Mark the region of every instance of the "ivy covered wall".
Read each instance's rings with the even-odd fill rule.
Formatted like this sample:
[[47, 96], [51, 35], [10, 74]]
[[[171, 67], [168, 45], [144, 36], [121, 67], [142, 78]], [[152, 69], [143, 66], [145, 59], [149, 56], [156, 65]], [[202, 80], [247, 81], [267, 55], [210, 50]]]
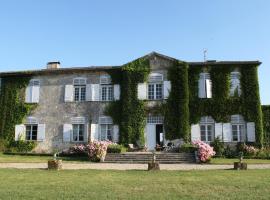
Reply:
[[23, 120], [30, 112], [35, 106], [35, 105], [26, 104], [24, 100], [25, 92], [25, 87], [29, 84], [30, 77], [2, 77], [2, 83], [0, 97], [0, 138], [10, 141], [14, 140], [15, 125], [21, 124]]
[[264, 133], [265, 141], [264, 139], [265, 144], [270, 145], [270, 108], [269, 104], [268, 106], [263, 105], [265, 106], [262, 106], [263, 119], [263, 123]]

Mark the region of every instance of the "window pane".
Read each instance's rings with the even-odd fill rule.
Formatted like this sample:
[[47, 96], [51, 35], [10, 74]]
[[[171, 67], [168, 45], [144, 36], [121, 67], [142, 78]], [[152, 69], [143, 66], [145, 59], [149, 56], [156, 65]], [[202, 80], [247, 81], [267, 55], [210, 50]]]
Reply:
[[26, 127], [26, 140], [31, 140], [31, 127], [32, 126], [28, 125]]
[[85, 101], [86, 97], [86, 87], [81, 87], [81, 96], [80, 100], [83, 101]]
[[154, 85], [153, 84], [149, 84], [148, 87], [148, 99], [152, 100], [153, 98], [154, 100]]
[[101, 98], [102, 96], [102, 101], [106, 101], [107, 99], [107, 89], [104, 85], [102, 88]]
[[162, 99], [162, 84], [156, 84], [156, 99]]
[[75, 88], [74, 92], [75, 90], [74, 99], [75, 101], [79, 101], [79, 87], [75, 87]]
[[73, 141], [78, 141], [78, 138], [79, 126], [75, 124], [74, 126], [73, 124]]
[[234, 141], [238, 141], [238, 126], [236, 125], [232, 125], [232, 140]]
[[79, 141], [84, 141], [84, 126], [85, 125], [81, 124], [79, 126]]
[[206, 141], [206, 133], [205, 129], [206, 129], [205, 125], [201, 125], [200, 127], [201, 133], [201, 141]]
[[108, 100], [111, 101], [113, 100], [113, 87], [112, 86], [108, 86]]
[[106, 140], [106, 125], [101, 125], [101, 138], [99, 139], [103, 140]]
[[212, 141], [213, 130], [213, 126], [211, 125], [207, 125], [207, 138], [208, 136], [207, 141]]
[[107, 140], [112, 141], [112, 125], [107, 125], [108, 129], [107, 127]]

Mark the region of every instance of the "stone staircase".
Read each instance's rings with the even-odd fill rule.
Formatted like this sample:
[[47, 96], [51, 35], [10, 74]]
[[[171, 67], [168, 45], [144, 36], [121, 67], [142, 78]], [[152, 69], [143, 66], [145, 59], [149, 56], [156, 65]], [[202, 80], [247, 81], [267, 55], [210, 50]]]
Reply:
[[[150, 152], [128, 152], [126, 153], [108, 153], [105, 158], [105, 163], [146, 163], [151, 162], [153, 158], [153, 154]], [[156, 161], [160, 163], [167, 164], [171, 164], [190, 163], [195, 163], [195, 157], [194, 153], [162, 153], [158, 152], [157, 154], [156, 152]]]

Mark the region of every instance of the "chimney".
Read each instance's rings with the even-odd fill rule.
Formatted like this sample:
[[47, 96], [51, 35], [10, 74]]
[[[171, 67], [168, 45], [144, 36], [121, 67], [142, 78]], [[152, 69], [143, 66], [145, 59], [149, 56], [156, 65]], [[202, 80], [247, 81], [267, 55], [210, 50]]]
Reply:
[[47, 69], [56, 69], [60, 68], [60, 62], [59, 61], [56, 61], [52, 62], [48, 62], [47, 65]]

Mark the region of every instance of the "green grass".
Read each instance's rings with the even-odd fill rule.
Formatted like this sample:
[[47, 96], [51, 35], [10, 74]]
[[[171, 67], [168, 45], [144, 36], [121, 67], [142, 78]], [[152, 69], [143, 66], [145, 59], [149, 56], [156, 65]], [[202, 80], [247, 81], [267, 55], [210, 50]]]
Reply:
[[[212, 158], [210, 164], [233, 164], [235, 162], [239, 161], [239, 159], [235, 159], [221, 158]], [[244, 159], [243, 162], [245, 162], [249, 164], [270, 164], [270, 160], [262, 159]]]
[[81, 199], [270, 199], [270, 170], [259, 170], [237, 171], [230, 170], [198, 171], [190, 171], [186, 172], [180, 171], [160, 171], [156, 172], [138, 171], [121, 171], [79, 170], [54, 171], [40, 170], [30, 170], [0, 169], [0, 175], [1, 179], [0, 186], [0, 199]]
[[[0, 163], [38, 163], [47, 162], [48, 160], [54, 158], [51, 156], [44, 156], [20, 155], [8, 155], [1, 153], [0, 154]], [[65, 162], [89, 162], [88, 158], [86, 157], [59, 157], [59, 159], [61, 159]]]

